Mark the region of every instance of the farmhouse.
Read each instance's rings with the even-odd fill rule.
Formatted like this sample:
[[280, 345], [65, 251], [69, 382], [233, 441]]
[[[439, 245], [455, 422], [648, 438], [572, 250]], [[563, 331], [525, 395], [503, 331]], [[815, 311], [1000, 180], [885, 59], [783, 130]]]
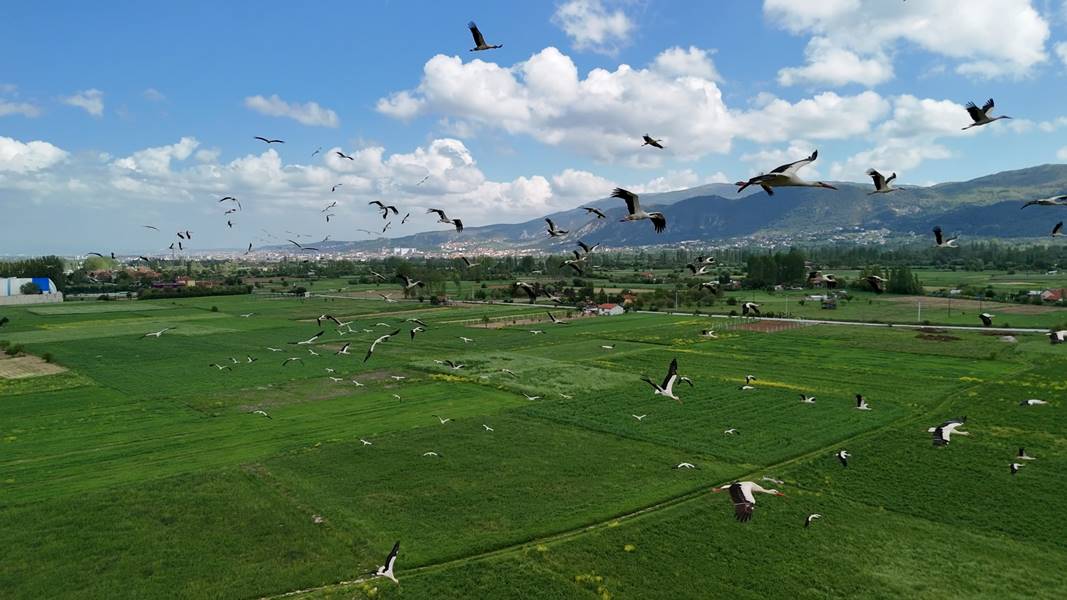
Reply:
[[1058, 302], [1064, 299], [1066, 290], [1063, 287], [1058, 289], [1048, 289], [1043, 291], [1040, 296], [1043, 301], [1048, 302]]
[[609, 303], [605, 303], [597, 305], [597, 314], [600, 316], [614, 316], [624, 314], [625, 310], [623, 307], [617, 304]]

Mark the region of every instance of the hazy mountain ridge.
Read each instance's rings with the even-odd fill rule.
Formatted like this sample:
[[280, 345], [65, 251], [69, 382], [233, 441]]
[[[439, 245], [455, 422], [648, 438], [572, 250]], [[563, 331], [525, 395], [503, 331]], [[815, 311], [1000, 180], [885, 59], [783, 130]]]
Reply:
[[[759, 191], [738, 194], [732, 184], [713, 184], [659, 194], [643, 194], [641, 198], [644, 208], [664, 212], [669, 224], [664, 234], [655, 234], [649, 222], [622, 223], [618, 220], [625, 215], [625, 203], [612, 197], [593, 200], [582, 206], [595, 206], [606, 212], [608, 219], [596, 219], [580, 208], [558, 212], [520, 223], [469, 227], [460, 235], [451, 230], [425, 232], [403, 237], [353, 242], [332, 241], [317, 245], [324, 250], [372, 250], [383, 246], [435, 249], [448, 242], [462, 241], [505, 248], [569, 248], [576, 239], [616, 246], [666, 244], [695, 240], [712, 241], [747, 236], [780, 236], [829, 234], [850, 228], [886, 229], [895, 234], [928, 233], [937, 224], [948, 232], [974, 236], [1014, 238], [1047, 235], [1055, 223], [1067, 217], [1067, 208], [1031, 207], [1020, 211], [1022, 201], [1067, 193], [1067, 165], [1046, 165], [999, 173], [964, 182], [945, 183], [927, 187], [907, 187], [889, 194], [869, 195], [872, 186], [852, 183], [835, 183], [839, 191], [811, 188], [779, 189], [773, 197]], [[565, 238], [553, 239], [545, 234], [545, 217], [553, 219], [557, 227], [571, 232]]]

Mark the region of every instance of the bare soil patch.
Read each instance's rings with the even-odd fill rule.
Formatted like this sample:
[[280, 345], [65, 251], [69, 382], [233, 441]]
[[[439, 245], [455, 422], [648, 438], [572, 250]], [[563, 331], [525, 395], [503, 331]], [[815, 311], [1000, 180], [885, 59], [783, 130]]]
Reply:
[[732, 328], [742, 330], [765, 333], [771, 333], [794, 329], [814, 325], [809, 323], [803, 323], [783, 321], [753, 321], [740, 324]]
[[949, 335], [941, 334], [920, 333], [916, 337], [920, 339], [931, 341], [947, 342], [954, 341], [959, 341], [961, 338]]
[[66, 368], [55, 364], [49, 363], [37, 356], [25, 355], [14, 357], [3, 356], [0, 360], [0, 378], [7, 379], [18, 379], [51, 375], [66, 372]]
[[[545, 314], [544, 316], [519, 318], [521, 317], [510, 317], [497, 320], [493, 320], [487, 324], [477, 321], [470, 321], [466, 326], [471, 328], [482, 329], [498, 329], [506, 327], [522, 325], [533, 325], [542, 324], [551, 326], [555, 326]], [[559, 313], [556, 318], [566, 322], [589, 318], [597, 318], [597, 315], [589, 315], [576, 313], [570, 317], [566, 317], [563, 313]]]

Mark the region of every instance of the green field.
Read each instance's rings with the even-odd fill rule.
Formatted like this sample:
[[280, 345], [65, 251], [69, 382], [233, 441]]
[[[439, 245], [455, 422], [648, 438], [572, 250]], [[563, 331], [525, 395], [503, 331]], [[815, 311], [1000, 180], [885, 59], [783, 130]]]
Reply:
[[[65, 304], [3, 311], [11, 320], [0, 337], [68, 368], [66, 373], [0, 383], [0, 598], [261, 598], [303, 590], [296, 598], [1004, 598], [1067, 597], [1067, 528], [1059, 495], [1067, 478], [1066, 349], [1034, 334], [1009, 343], [981, 332], [954, 332], [938, 337], [911, 330], [819, 325], [766, 333], [731, 326], [713, 340], [699, 336], [708, 318], [641, 314], [575, 320], [566, 326], [524, 321], [545, 318], [543, 309], [511, 304], [438, 308], [421, 303], [227, 296], [166, 301]], [[709, 493], [714, 485], [766, 476], [782, 479], [783, 498], [760, 496], [753, 522], [737, 523], [727, 495]], [[862, 295], [834, 318], [914, 318], [915, 305]], [[681, 404], [653, 395], [641, 375], [659, 379], [672, 358], [695, 386], [678, 386]], [[925, 428], [964, 414], [972, 434], [935, 449]], [[399, 586], [384, 580], [358, 581], [379, 564], [395, 540], [400, 540]], [[314, 319], [325, 312], [351, 323], [355, 333], [340, 336], [332, 327], [312, 346], [290, 345], [317, 332]], [[1011, 326], [1043, 326], [1061, 314], [1007, 314]], [[1013, 478], [1007, 468], [1020, 445], [1037, 458]], [[362, 362], [369, 341], [398, 327], [403, 331]], [[428, 330], [409, 340], [410, 316], [426, 321]], [[855, 393], [864, 393], [874, 410], [853, 410]], [[832, 456], [842, 447], [854, 456], [846, 470]], [[1020, 399], [1045, 398], [1050, 405], [1022, 409]], [[738, 390], [746, 374], [757, 375], [756, 390]], [[756, 298], [776, 313], [782, 295]], [[824, 515], [808, 530], [802, 524], [813, 511]], [[165, 327], [176, 328], [157, 339], [140, 336]], [[448, 359], [466, 365], [455, 371], [434, 361]], [[343, 342], [352, 342], [352, 355], [334, 355]], [[798, 402], [800, 393], [817, 396], [814, 406]], [[671, 468], [684, 460], [698, 466], [690, 471]], [[508, 326], [486, 329], [484, 317]]]

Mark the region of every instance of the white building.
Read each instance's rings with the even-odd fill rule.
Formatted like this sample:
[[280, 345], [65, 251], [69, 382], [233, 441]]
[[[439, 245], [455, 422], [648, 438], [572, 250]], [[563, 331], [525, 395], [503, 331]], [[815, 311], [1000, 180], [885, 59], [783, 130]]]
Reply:
[[600, 316], [613, 316], [625, 314], [625, 309], [619, 305], [611, 303], [605, 303], [597, 305], [597, 314]]
[[[21, 304], [54, 303], [63, 302], [63, 295], [58, 290], [52, 280], [46, 277], [20, 278], [0, 278], [0, 304], [6, 305]], [[28, 283], [33, 283], [41, 290], [40, 294], [27, 295], [22, 293], [22, 287]]]

